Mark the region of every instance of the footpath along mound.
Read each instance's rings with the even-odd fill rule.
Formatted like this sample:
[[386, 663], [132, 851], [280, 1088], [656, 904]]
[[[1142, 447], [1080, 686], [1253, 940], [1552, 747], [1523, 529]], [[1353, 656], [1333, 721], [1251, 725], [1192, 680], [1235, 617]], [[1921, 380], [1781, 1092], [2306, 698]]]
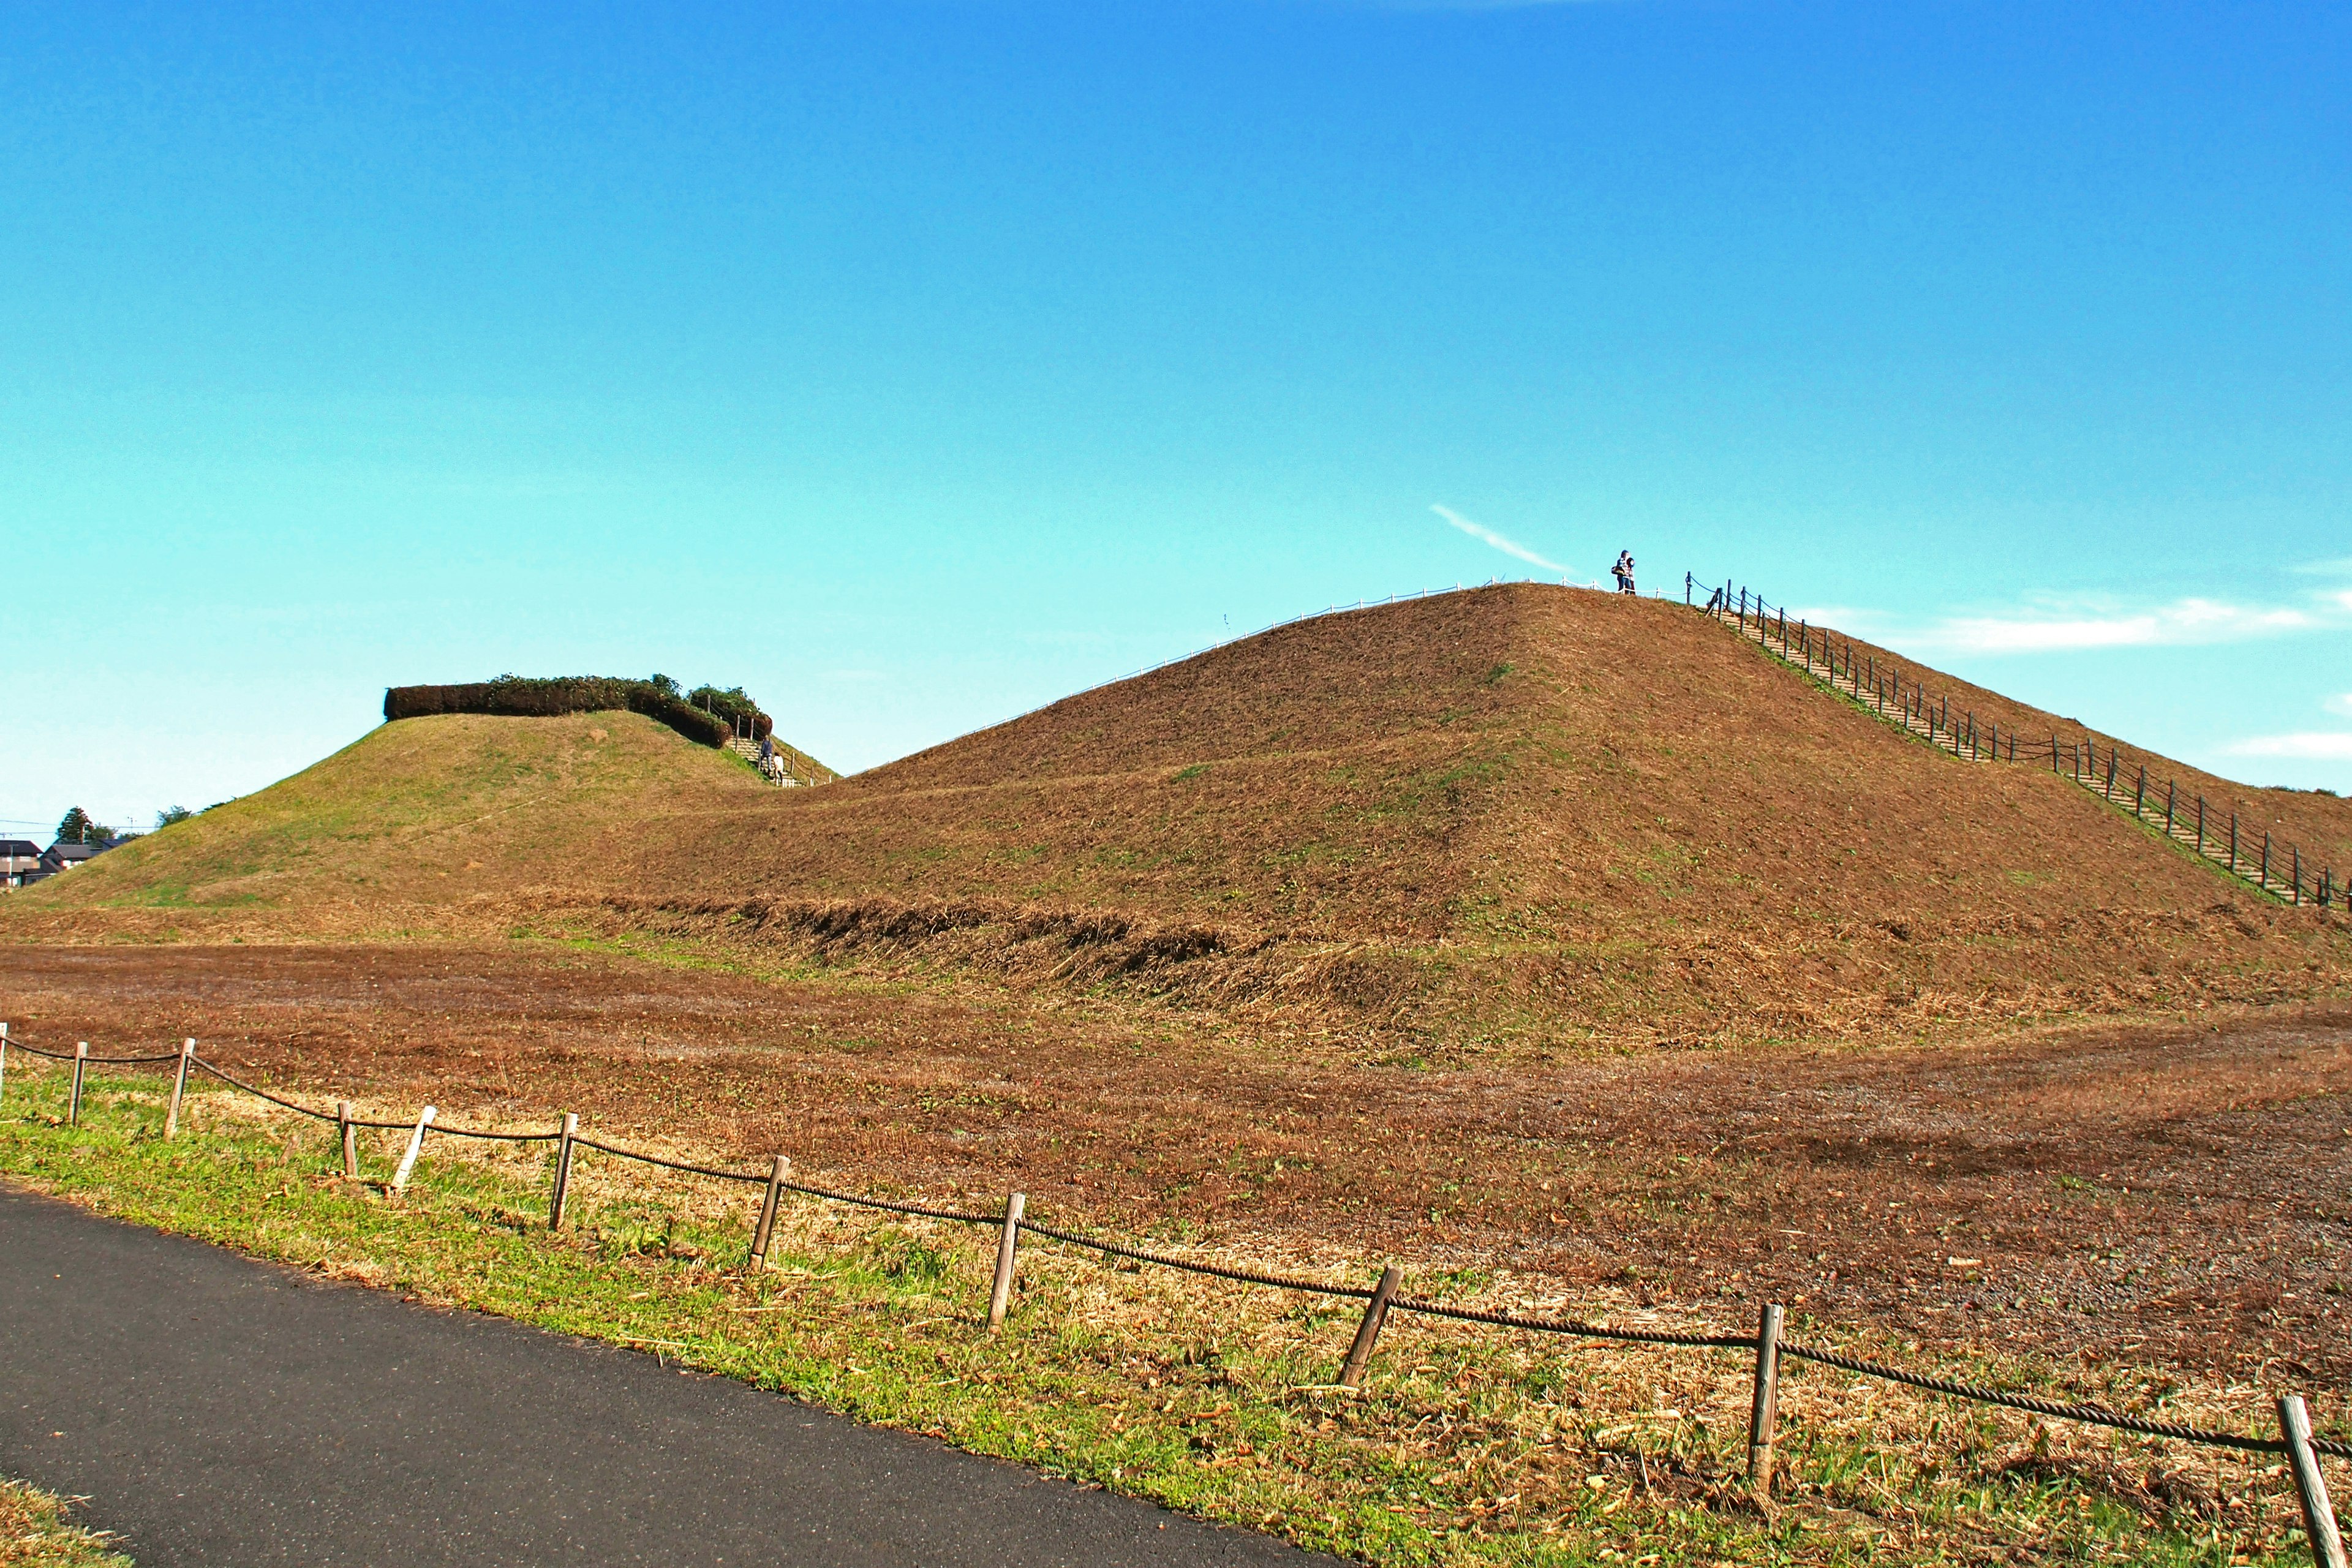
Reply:
[[[770, 948], [880, 971], [912, 963], [1030, 985], [1075, 986], [1458, 1044], [1910, 1033], [1975, 1021], [2322, 994], [2352, 973], [2342, 921], [2275, 907], [2045, 769], [1958, 761], [1866, 714], [1683, 606], [1559, 587], [1510, 584], [1303, 621], [1099, 689], [817, 790], [779, 791], [634, 717], [403, 720], [299, 778], [155, 839], [7, 901], [7, 928], [124, 931], [209, 909], [212, 930], [298, 937], [376, 931], [645, 933]], [[2268, 812], [2314, 843], [2352, 843], [2344, 802], [2232, 786], [2249, 822]], [[2063, 721], [2011, 705], [2003, 726], [2064, 731]]]

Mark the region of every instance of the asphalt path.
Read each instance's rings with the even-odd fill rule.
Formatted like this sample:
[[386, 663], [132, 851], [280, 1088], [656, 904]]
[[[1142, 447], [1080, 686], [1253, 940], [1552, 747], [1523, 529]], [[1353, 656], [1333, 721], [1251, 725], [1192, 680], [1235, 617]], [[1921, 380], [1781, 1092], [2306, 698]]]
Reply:
[[336, 1284], [0, 1184], [0, 1472], [89, 1500], [84, 1521], [118, 1533], [141, 1568], [464, 1564], [804, 1565], [1314, 1564], [1335, 1561], [911, 1436], [874, 1429], [728, 1380], [664, 1369], [655, 1357]]

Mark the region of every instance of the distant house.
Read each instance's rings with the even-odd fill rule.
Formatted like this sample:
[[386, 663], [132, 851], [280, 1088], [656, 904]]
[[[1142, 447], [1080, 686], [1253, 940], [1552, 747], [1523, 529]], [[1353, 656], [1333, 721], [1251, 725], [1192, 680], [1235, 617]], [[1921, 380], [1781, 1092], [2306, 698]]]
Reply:
[[27, 875], [39, 871], [41, 852], [37, 845], [26, 839], [0, 839], [0, 885], [13, 887], [23, 886]]
[[53, 873], [62, 872], [75, 868], [103, 852], [103, 846], [61, 841], [55, 843], [39, 856], [38, 864], [44, 869]]

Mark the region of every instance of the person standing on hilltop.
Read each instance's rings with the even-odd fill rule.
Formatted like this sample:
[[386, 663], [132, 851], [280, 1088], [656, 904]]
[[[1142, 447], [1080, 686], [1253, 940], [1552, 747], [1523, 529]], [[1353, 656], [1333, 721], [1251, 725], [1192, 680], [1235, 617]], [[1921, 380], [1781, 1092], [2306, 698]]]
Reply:
[[1631, 595], [1635, 593], [1635, 563], [1629, 550], [1622, 552], [1612, 571], [1621, 593]]

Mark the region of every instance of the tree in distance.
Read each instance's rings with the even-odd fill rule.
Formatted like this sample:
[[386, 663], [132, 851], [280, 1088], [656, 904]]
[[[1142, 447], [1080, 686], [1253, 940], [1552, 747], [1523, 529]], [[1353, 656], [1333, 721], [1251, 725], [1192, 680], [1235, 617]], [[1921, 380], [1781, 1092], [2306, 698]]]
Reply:
[[184, 806], [175, 805], [157, 812], [155, 825], [159, 830], [191, 817], [194, 814]]
[[56, 835], [56, 841], [87, 844], [105, 842], [111, 835], [110, 831], [89, 816], [82, 807], [75, 805], [60, 819]]

